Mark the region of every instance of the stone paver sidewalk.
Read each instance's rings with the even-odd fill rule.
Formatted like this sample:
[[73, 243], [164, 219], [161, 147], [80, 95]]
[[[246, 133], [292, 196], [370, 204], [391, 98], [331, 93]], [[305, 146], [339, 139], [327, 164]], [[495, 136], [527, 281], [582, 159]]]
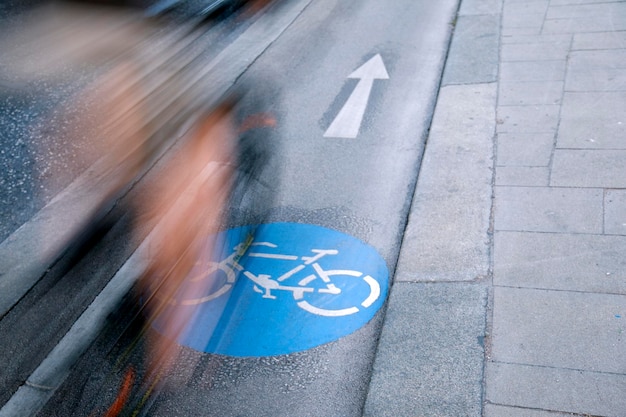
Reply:
[[626, 416], [626, 0], [462, 0], [397, 270], [364, 414], [368, 415], [524, 417], [593, 416]]
[[605, 416], [626, 416], [626, 206], [626, 1], [541, 0], [523, 1], [504, 0], [502, 17], [500, 72], [498, 88], [493, 270], [493, 302], [491, 344], [486, 367], [486, 416], [528, 415], [518, 407], [535, 409], [533, 416], [553, 416], [547, 410]]

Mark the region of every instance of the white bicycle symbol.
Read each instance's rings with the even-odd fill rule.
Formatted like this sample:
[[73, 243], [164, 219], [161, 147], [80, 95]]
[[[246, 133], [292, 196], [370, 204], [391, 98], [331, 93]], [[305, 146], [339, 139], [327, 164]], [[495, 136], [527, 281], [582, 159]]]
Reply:
[[[199, 298], [181, 300], [182, 305], [194, 305], [211, 301], [229, 292], [233, 287], [240, 272], [254, 283], [253, 289], [267, 299], [277, 299], [273, 292], [280, 291], [291, 292], [295, 301], [299, 307], [313, 314], [331, 317], [345, 316], [359, 312], [361, 308], [369, 308], [380, 296], [380, 285], [374, 278], [359, 271], [342, 269], [324, 270], [317, 261], [326, 256], [339, 254], [337, 250], [329, 249], [312, 249], [313, 256], [301, 256], [264, 252], [254, 252], [254, 248], [262, 247], [275, 249], [278, 245], [268, 242], [253, 242], [248, 245], [240, 244], [234, 247], [232, 254], [219, 262], [209, 262], [208, 268], [190, 280], [197, 281], [213, 277], [220, 272], [225, 275], [225, 279], [207, 295]], [[333, 278], [340, 276], [358, 279], [354, 284], [350, 284], [352, 289], [356, 285], [363, 285], [358, 294], [366, 294], [361, 301], [347, 307], [335, 308], [328, 308], [328, 297], [322, 302], [323, 306], [315, 306], [315, 294], [327, 294], [338, 297], [346, 293], [346, 289], [333, 283]], [[262, 258], [286, 261], [302, 261], [300, 264], [274, 279], [268, 274], [255, 274], [242, 266], [239, 261], [248, 249], [247, 256], [251, 258]], [[298, 280], [296, 285], [286, 285], [282, 283], [309, 266], [313, 269], [311, 273]]]

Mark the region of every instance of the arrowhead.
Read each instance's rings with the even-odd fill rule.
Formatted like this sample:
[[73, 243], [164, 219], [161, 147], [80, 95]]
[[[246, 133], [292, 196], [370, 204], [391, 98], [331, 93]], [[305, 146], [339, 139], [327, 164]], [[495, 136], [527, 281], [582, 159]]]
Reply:
[[380, 54], [377, 54], [369, 60], [364, 64], [349, 75], [348, 78], [371, 79], [390, 79]]

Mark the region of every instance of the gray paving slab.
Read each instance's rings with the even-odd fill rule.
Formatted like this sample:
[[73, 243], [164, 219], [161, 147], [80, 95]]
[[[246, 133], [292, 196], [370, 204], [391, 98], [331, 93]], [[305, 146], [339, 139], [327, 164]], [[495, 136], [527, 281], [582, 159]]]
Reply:
[[602, 233], [603, 227], [603, 191], [598, 189], [558, 188], [530, 187], [519, 187], [497, 186], [495, 192], [495, 209], [494, 224], [495, 230], [577, 233]]
[[546, 104], [560, 104], [562, 100], [564, 81], [531, 81], [527, 82], [507, 81], [500, 81], [499, 88], [498, 105], [523, 105]]
[[587, 18], [595, 16], [610, 17], [617, 20], [621, 17], [626, 16], [626, 3], [612, 1], [614, 2], [599, 2], [592, 4], [586, 2], [583, 4], [570, 2], [570, 3], [563, 3], [556, 7], [556, 5], [551, 3], [551, 7], [547, 9], [546, 19], [562, 19]]
[[526, 13], [527, 14], [512, 13], [505, 7], [502, 19], [503, 28], [510, 29], [526, 29], [541, 30], [546, 12]]
[[572, 50], [586, 50], [609, 49], [622, 49], [626, 48], [626, 31], [605, 31], [607, 32], [591, 33], [581, 33], [573, 35]]
[[486, 417], [566, 417], [575, 416], [571, 413], [564, 413], [533, 409], [516, 407], [511, 407], [493, 404], [486, 404], [485, 407], [483, 416]]
[[591, 16], [586, 17], [559, 19], [546, 19], [541, 31], [542, 34], [569, 34], [589, 32], [603, 32], [610, 28], [616, 31], [626, 30], [626, 19], [622, 18], [616, 18], [616, 16]]
[[[571, 52], [568, 63], [568, 75], [565, 87], [566, 91], [626, 91], [626, 49], [611, 50], [577, 51]], [[626, 29], [626, 16], [624, 19], [624, 29]]]
[[605, 195], [605, 216], [604, 220], [605, 234], [618, 235], [626, 236], [626, 190], [614, 189], [616, 190], [606, 190]]
[[531, 166], [538, 167], [542, 166], [546, 167], [549, 165], [553, 149], [554, 141], [554, 134], [550, 133], [533, 133], [529, 134], [519, 133], [500, 133], [498, 136], [497, 159], [497, 165], [502, 166]]
[[496, 166], [496, 172], [495, 185], [504, 186], [547, 186], [549, 182], [549, 167], [519, 166]]
[[509, 62], [502, 62], [500, 66], [500, 81], [559, 81], [564, 80], [566, 64], [566, 60], [554, 60], [550, 61], [543, 60], [539, 61]]
[[487, 274], [489, 269], [489, 233], [493, 167], [493, 134], [495, 127], [495, 84], [447, 86], [441, 89], [426, 148], [398, 263], [396, 280], [471, 280]]
[[557, 147], [562, 148], [591, 149], [626, 149], [626, 91], [622, 92], [566, 92], [563, 97], [563, 104], [561, 112], [561, 119], [558, 130]]
[[520, 288], [494, 287], [492, 338], [495, 342], [491, 351], [491, 358], [496, 362], [516, 363], [557, 368], [572, 369], [618, 374], [626, 374], [626, 360], [623, 354], [626, 349], [626, 295], [588, 293]]
[[467, 15], [478, 15], [499, 14], [502, 8], [503, 0], [462, 0], [461, 3], [458, 14], [462, 16]]
[[583, 150], [555, 149], [551, 180], [552, 186], [619, 188], [626, 188], [626, 150]]
[[486, 398], [489, 402], [497, 404], [538, 409], [550, 411], [578, 413], [578, 415], [617, 417], [622, 417], [626, 408], [626, 375], [591, 372], [572, 369], [563, 369], [504, 363], [488, 362], [486, 368], [487, 381]]
[[481, 285], [440, 283], [426, 284], [396, 282], [391, 291], [386, 317], [373, 370], [369, 394], [365, 406], [364, 416], [482, 416], [483, 341], [485, 334], [485, 319], [487, 299], [487, 288]]
[[540, 42], [536, 43], [508, 43], [502, 46], [501, 51], [501, 62], [518, 61], [530, 61], [553, 60], [565, 60], [569, 52], [569, 45], [563, 42]]
[[499, 106], [497, 110], [498, 123], [497, 128], [497, 132], [510, 133], [527, 133], [550, 132], [556, 132], [558, 126], [560, 107], [559, 105], [529, 105], [527, 106]]
[[505, 1], [503, 8], [503, 13], [506, 15], [510, 14], [515, 15], [541, 14], [545, 14], [548, 8], [550, 1], [548, 0], [533, 0], [529, 1]]
[[512, 232], [495, 232], [494, 243], [493, 285], [602, 293], [626, 294], [626, 259], [623, 255], [626, 251], [626, 237], [622, 236]]
[[452, 41], [442, 80], [443, 85], [458, 84], [495, 82], [497, 78], [498, 68], [499, 24], [500, 15], [495, 14], [486, 15], [464, 15], [457, 18]]
[[541, 27], [512, 27], [506, 26], [501, 29], [503, 37], [512, 37], [521, 36], [532, 35], [536, 36], [541, 34]]

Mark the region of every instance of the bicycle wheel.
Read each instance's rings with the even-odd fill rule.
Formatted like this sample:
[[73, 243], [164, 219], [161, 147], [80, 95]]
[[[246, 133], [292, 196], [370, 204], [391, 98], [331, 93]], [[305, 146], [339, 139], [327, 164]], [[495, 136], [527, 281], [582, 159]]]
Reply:
[[204, 266], [197, 265], [190, 275], [189, 284], [194, 286], [198, 286], [199, 293], [198, 297], [184, 299], [180, 300], [180, 305], [196, 305], [209, 302], [220, 297], [230, 291], [236, 281], [236, 272], [229, 266], [222, 263], [210, 261]]
[[323, 273], [328, 278], [332, 277], [331, 283], [325, 282], [316, 275], [311, 275], [301, 280], [297, 285], [307, 288], [302, 291], [293, 293], [298, 306], [303, 309], [315, 315], [331, 317], [345, 316], [355, 314], [370, 307], [379, 298], [381, 293], [380, 284], [372, 277], [361, 272], [352, 270], [328, 270]]

